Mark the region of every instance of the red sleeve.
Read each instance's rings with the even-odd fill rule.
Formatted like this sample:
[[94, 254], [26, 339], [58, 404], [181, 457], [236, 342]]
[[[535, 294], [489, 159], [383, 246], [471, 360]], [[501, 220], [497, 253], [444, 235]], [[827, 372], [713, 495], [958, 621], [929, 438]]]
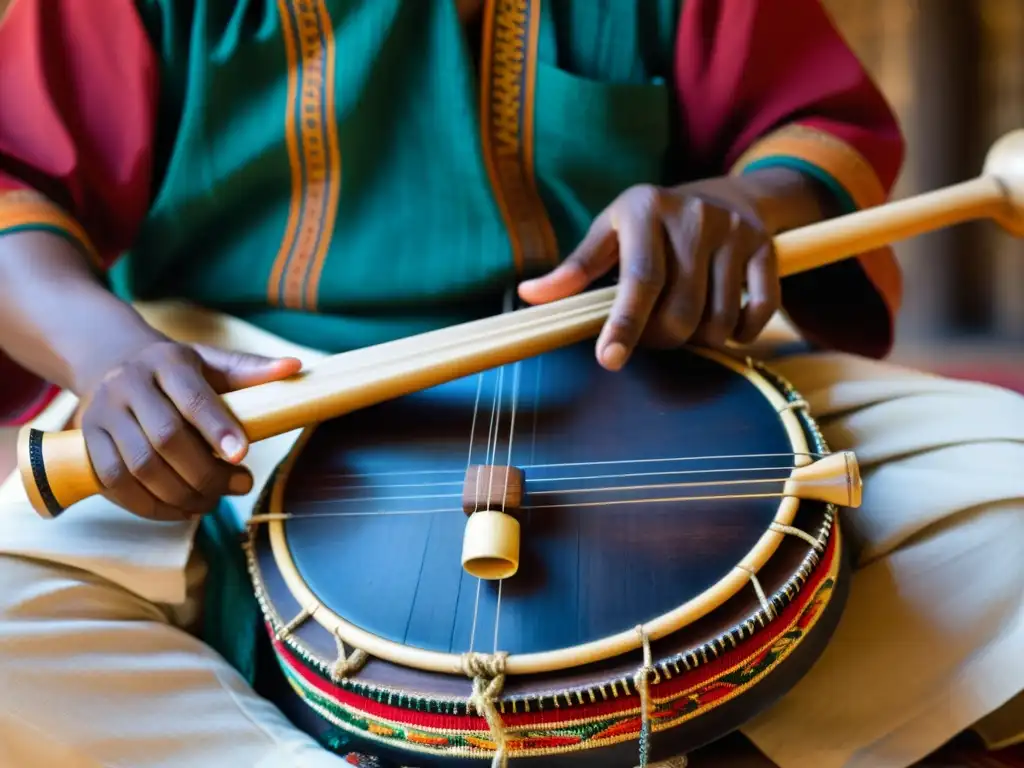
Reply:
[[[100, 271], [110, 265], [131, 243], [150, 203], [154, 123], [158, 88], [157, 62], [132, 0], [15, 0], [0, 24], [0, 181], [0, 236], [25, 230], [45, 230], [69, 238]], [[38, 413], [55, 394], [54, 388], [23, 369], [0, 351], [0, 424], [21, 423]]]
[[[841, 211], [846, 212], [880, 204], [888, 198], [903, 160], [904, 146], [900, 128], [887, 102], [817, 0], [685, 0], [678, 28], [674, 71], [693, 177], [739, 173], [778, 164], [807, 172], [834, 192]], [[823, 346], [873, 357], [884, 357], [891, 348], [902, 289], [899, 267], [890, 248], [885, 249], [783, 280], [783, 307], [807, 339]]]

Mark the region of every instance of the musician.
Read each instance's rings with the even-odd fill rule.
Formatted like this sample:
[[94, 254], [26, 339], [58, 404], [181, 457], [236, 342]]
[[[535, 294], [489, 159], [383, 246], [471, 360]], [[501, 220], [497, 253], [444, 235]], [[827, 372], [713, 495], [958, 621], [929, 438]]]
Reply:
[[[1024, 403], [1002, 389], [942, 379], [885, 363], [901, 293], [897, 265], [886, 249], [780, 282], [769, 238], [782, 231], [885, 201], [902, 162], [901, 134], [883, 98], [815, 0], [514, 0], [14, 0], [0, 29], [0, 411], [13, 426], [80, 402], [79, 417], [107, 498], [90, 500], [55, 522], [39, 521], [14, 479], [3, 489], [0, 580], [0, 764], [20, 766], [331, 766], [348, 764], [302, 735], [252, 689], [255, 620], [232, 533], [293, 435], [252, 446], [214, 393], [285, 377], [319, 357], [497, 312], [509, 285], [528, 303], [552, 302], [618, 273], [620, 296], [595, 348], [598, 365], [620, 369], [637, 344], [752, 342], [781, 307], [814, 348], [777, 359], [776, 368], [806, 394], [834, 449], [855, 449], [865, 469], [864, 505], [846, 516], [858, 567], [846, 616], [822, 660], [786, 698], [744, 730], [782, 768], [910, 765], [962, 730], [976, 726], [992, 741], [1024, 734], [1024, 721], [1002, 706], [1024, 689], [1024, 559]], [[207, 310], [190, 314], [153, 310], [171, 299]], [[232, 349], [177, 342], [182, 334]]]

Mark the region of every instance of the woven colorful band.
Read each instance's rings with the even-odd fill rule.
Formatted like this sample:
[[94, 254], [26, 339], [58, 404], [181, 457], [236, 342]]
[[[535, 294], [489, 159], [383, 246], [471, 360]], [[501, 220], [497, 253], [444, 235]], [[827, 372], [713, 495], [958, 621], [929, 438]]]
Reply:
[[[742, 694], [770, 673], [793, 652], [824, 612], [832, 594], [839, 568], [840, 534], [837, 526], [822, 557], [822, 562], [796, 598], [750, 642], [733, 648], [693, 671], [672, 677], [666, 676], [652, 686], [652, 732], [673, 728]], [[368, 740], [408, 751], [487, 759], [496, 748], [484, 718], [402, 707], [404, 697], [396, 694], [390, 704], [358, 694], [346, 680], [336, 685], [274, 636], [274, 629], [268, 624], [280, 665], [295, 692], [322, 717], [339, 728]], [[501, 717], [510, 740], [507, 746], [509, 757], [542, 756], [602, 747], [638, 739], [641, 725], [640, 700], [636, 692], [617, 689], [611, 696], [565, 694], [566, 706], [531, 712], [504, 712]]]
[[784, 165], [795, 166], [818, 178], [835, 192], [848, 212], [882, 204], [886, 199], [886, 192], [874, 168], [854, 147], [831, 134], [807, 125], [793, 124], [782, 128], [762, 138], [747, 150], [734, 165], [732, 173], [742, 173], [770, 165]]
[[22, 231], [47, 231], [67, 238], [83, 252], [94, 266], [101, 267], [102, 262], [88, 235], [78, 222], [57, 205], [38, 193], [24, 190], [0, 192], [0, 236]]
[[[766, 167], [779, 166], [792, 168], [816, 179], [832, 192], [843, 213], [850, 213], [883, 204], [887, 198], [887, 194], [873, 166], [857, 149], [832, 134], [807, 125], [791, 124], [767, 135], [750, 147], [733, 166], [732, 174], [745, 173]], [[901, 273], [890, 246], [860, 255], [859, 262], [873, 284], [881, 293], [893, 316], [899, 311], [902, 283]]]

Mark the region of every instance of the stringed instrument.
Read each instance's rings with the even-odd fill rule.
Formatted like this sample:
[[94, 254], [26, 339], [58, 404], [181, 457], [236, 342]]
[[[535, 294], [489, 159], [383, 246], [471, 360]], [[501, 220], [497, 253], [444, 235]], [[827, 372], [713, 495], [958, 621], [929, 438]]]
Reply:
[[[615, 299], [614, 287], [328, 358], [296, 377], [223, 396], [254, 442], [302, 428], [303, 434], [266, 487], [252, 519], [246, 546], [250, 575], [267, 624], [267, 649], [281, 670], [261, 690], [303, 728], [340, 754], [370, 753], [393, 766], [525, 765], [608, 768], [672, 760], [739, 727], [782, 695], [816, 662], [840, 617], [849, 580], [838, 510], [860, 505], [861, 483], [855, 455], [831, 452], [801, 395], [758, 361], [700, 349], [637, 352], [622, 373], [605, 372], [593, 359], [592, 343]], [[795, 274], [906, 238], [971, 219], [991, 218], [1018, 237], [1024, 235], [1024, 131], [993, 144], [980, 178], [787, 233], [774, 240], [781, 276]], [[100, 489], [80, 433], [24, 430], [19, 439], [19, 470], [34, 509], [51, 519]]]

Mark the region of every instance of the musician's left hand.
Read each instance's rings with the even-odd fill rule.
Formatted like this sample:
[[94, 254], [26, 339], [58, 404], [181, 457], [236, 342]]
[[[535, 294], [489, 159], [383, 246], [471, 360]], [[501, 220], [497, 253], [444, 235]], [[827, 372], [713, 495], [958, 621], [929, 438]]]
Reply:
[[[694, 342], [720, 348], [728, 342], [749, 343], [758, 336], [781, 304], [781, 286], [771, 237], [779, 230], [778, 201], [757, 188], [757, 180], [722, 177], [668, 188], [645, 185], [628, 189], [597, 217], [579, 247], [549, 274], [520, 284], [520, 298], [535, 305], [575, 295], [619, 264], [619, 294], [596, 345], [599, 362], [610, 370], [620, 369], [639, 342], [662, 347]], [[779, 184], [777, 175], [768, 181]]]

